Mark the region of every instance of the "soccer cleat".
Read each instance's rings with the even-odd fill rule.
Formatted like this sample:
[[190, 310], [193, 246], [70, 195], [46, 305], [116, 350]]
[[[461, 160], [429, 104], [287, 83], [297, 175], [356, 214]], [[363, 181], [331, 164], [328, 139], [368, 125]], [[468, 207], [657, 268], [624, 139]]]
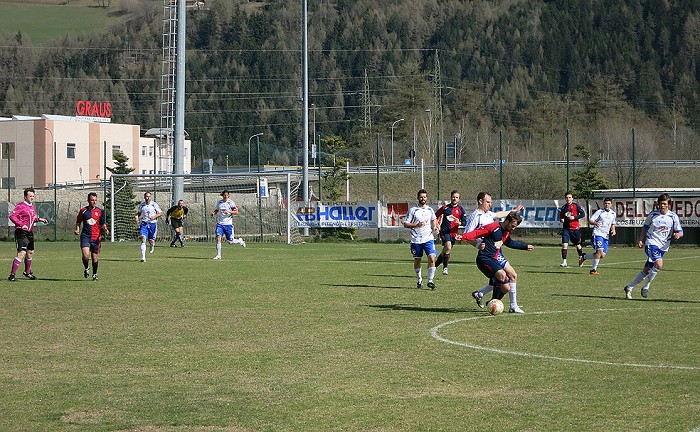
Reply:
[[594, 269], [590, 270], [589, 274], [594, 275], [599, 275], [600, 273], [596, 270], [592, 270]]
[[431, 290], [435, 290], [436, 288], [435, 284], [433, 283], [435, 282], [428, 282], [427, 285], [427, 287], [431, 289]]
[[171, 243], [170, 246], [170, 247], [174, 247], [172, 248], [176, 247], [175, 243]]
[[585, 255], [580, 255], [578, 260], [579, 266], [580, 267], [582, 267], [585, 260], [586, 260]]
[[217, 260], [221, 260], [221, 256], [219, 255], [217, 255], [212, 259]]
[[146, 261], [145, 257], [142, 257], [140, 261], [142, 262], [146, 262]]
[[17, 281], [16, 280], [16, 276], [14, 274], [10, 274], [8, 278], [8, 281], [13, 282]]
[[641, 295], [643, 298], [647, 298], [648, 294], [648, 287], [643, 287], [641, 290]]
[[97, 274], [94, 274], [92, 278], [93, 281], [98, 281], [99, 279]]
[[37, 279], [35, 275], [30, 271], [28, 272], [23, 272], [23, 276], [31, 280], [35, 280]]
[[625, 299], [632, 300], [632, 289], [627, 287], [624, 287], [625, 295]]
[[479, 308], [483, 308], [484, 306], [483, 301], [482, 303], [483, 298], [483, 294], [482, 294], [478, 291], [473, 291], [471, 295], [475, 299], [476, 303]]
[[516, 305], [515, 307], [510, 307], [509, 311], [510, 313], [525, 314], [525, 313], [520, 307]]
[[246, 247], [246, 243], [241, 237], [240, 242], [241, 246], [244, 248]]
[[563, 261], [560, 265], [560, 267], [568, 267], [568, 265], [566, 261]]
[[184, 246], [184, 242], [180, 241], [180, 245], [182, 249]]
[[150, 255], [151, 254], [154, 252], [154, 248], [152, 246], [149, 251]]
[[444, 267], [442, 273], [444, 275], [448, 275], [448, 268], [446, 267]]
[[417, 289], [422, 289], [423, 287], [422, 282], [418, 282], [417, 285]]
[[84, 269], [84, 278], [88, 279], [86, 278], [88, 278], [90, 273], [89, 274], [89, 269]]

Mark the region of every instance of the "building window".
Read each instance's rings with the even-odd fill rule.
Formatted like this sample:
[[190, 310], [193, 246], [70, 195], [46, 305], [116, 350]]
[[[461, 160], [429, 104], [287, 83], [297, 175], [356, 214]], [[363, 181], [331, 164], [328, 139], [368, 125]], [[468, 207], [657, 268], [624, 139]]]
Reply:
[[2, 177], [2, 181], [1, 185], [3, 189], [13, 189], [16, 187], [15, 184], [15, 177]]
[[1, 154], [1, 159], [15, 159], [15, 143], [13, 142], [4, 142], [2, 143]]
[[76, 144], [74, 143], [67, 143], [67, 151], [66, 155], [67, 159], [75, 159], [76, 157]]
[[121, 151], [121, 150], [120, 146], [116, 145], [113, 145], [112, 148], [112, 153], [122, 152]]
[[142, 146], [141, 153], [142, 156], [146, 156], [147, 152], [147, 146]]
[[148, 149], [148, 156], [153, 156], [153, 147], [149, 146]]
[[146, 169], [142, 170], [142, 174], [148, 174], [148, 170], [144, 170]]

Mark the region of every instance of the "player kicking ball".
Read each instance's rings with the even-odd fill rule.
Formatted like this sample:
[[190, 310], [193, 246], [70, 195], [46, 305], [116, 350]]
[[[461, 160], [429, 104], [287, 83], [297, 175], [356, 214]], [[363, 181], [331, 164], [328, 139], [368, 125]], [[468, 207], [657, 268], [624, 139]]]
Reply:
[[462, 235], [461, 239], [467, 241], [473, 241], [479, 238], [483, 239], [483, 247], [479, 250], [476, 260], [477, 267], [489, 280], [493, 287], [493, 299], [502, 299], [506, 293], [510, 292], [510, 305], [509, 312], [523, 314], [525, 313], [517, 303], [516, 290], [517, 274], [513, 271], [510, 279], [506, 273], [505, 268], [508, 262], [501, 250], [501, 246], [505, 245], [510, 248], [530, 251], [534, 249], [533, 245], [523, 243], [512, 239], [511, 234], [522, 221], [522, 217], [518, 212], [512, 211], [506, 217], [504, 221], [491, 223]]

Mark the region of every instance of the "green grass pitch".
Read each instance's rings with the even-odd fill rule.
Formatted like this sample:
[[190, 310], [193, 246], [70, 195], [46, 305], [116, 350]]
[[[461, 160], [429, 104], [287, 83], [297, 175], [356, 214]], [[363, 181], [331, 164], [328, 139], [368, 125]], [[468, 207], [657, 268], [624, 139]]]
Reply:
[[[695, 327], [700, 320], [700, 248], [671, 248], [646, 300], [635, 289], [633, 301], [624, 300], [622, 287], [639, 272], [645, 256], [639, 248], [612, 248], [593, 277], [586, 266], [561, 269], [558, 248], [537, 247], [533, 252], [505, 250], [519, 274], [518, 296], [526, 315], [504, 314], [492, 318], [475, 305], [469, 294], [486, 282], [474, 265], [475, 249], [459, 245], [454, 249], [448, 277], [438, 274], [436, 291], [416, 290], [409, 245], [364, 243], [281, 245], [274, 244], [224, 245], [222, 261], [214, 261], [215, 245], [188, 243], [185, 248], [169, 248], [163, 243], [141, 264], [137, 243], [104, 244], [98, 282], [83, 279], [78, 244], [38, 241], [33, 269], [39, 280], [0, 281], [0, 430], [63, 431], [368, 431], [561, 430], [582, 431], [690, 431], [700, 428], [700, 334]], [[8, 275], [14, 246], [6, 242], [0, 262]]]

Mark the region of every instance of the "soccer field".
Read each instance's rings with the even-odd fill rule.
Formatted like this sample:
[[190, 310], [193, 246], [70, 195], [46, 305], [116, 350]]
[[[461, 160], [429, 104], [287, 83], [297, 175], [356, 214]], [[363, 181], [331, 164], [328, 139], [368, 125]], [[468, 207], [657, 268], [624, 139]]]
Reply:
[[[637, 248], [612, 248], [593, 277], [586, 267], [560, 268], [559, 248], [540, 247], [531, 252], [504, 251], [519, 274], [518, 300], [527, 313], [490, 316], [474, 304], [469, 293], [486, 282], [474, 264], [475, 249], [459, 245], [453, 251], [449, 276], [436, 276], [437, 290], [416, 290], [409, 245], [372, 243], [224, 246], [222, 261], [214, 261], [213, 243], [188, 243], [184, 249], [160, 246], [141, 264], [137, 243], [104, 244], [97, 283], [83, 278], [78, 244], [39, 241], [33, 270], [40, 280], [0, 281], [0, 430], [53, 431], [368, 431], [562, 430], [573, 431], [691, 431], [700, 428], [700, 335], [695, 328], [700, 319], [700, 248], [672, 248], [666, 255], [664, 270], [655, 279], [647, 299], [640, 298], [638, 285], [632, 301], [624, 300], [622, 287], [640, 271], [645, 255]], [[0, 261], [9, 274], [14, 245], [6, 242]]]

